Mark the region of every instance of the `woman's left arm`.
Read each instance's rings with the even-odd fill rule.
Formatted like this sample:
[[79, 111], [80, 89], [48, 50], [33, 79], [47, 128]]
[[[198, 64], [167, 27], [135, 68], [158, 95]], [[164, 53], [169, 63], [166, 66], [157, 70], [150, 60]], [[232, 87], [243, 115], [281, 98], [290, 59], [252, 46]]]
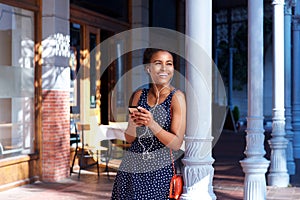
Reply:
[[170, 148], [174, 150], [179, 150], [182, 144], [186, 128], [186, 102], [184, 94], [180, 91], [179, 90], [175, 92], [171, 102], [171, 125], [170, 132], [169, 132], [165, 130], [154, 120], [152, 115], [149, 111], [145, 109], [141, 109], [141, 115], [139, 123], [140, 124], [144, 125], [149, 127], [157, 138], [164, 144]]

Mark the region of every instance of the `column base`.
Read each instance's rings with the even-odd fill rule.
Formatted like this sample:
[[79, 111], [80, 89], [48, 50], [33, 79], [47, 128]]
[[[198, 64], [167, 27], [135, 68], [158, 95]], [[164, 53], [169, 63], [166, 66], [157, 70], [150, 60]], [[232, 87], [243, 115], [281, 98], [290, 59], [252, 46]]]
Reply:
[[212, 194], [208, 191], [210, 179], [211, 179], [210, 175], [207, 175], [207, 176], [203, 178], [198, 182], [193, 185], [194, 186], [188, 187], [184, 186], [184, 193], [181, 195], [180, 200], [199, 200], [200, 196], [201, 198], [201, 200], [215, 200], [217, 199], [214, 193]]
[[260, 158], [244, 158], [246, 159], [240, 161], [242, 167], [245, 174], [244, 189], [244, 198], [245, 200], [256, 199], [266, 199], [266, 192], [267, 194], [266, 185], [265, 174], [267, 171], [270, 162], [266, 159], [262, 157]]
[[270, 173], [268, 176], [268, 184], [269, 186], [284, 187], [288, 187], [289, 183], [289, 175], [286, 173]]

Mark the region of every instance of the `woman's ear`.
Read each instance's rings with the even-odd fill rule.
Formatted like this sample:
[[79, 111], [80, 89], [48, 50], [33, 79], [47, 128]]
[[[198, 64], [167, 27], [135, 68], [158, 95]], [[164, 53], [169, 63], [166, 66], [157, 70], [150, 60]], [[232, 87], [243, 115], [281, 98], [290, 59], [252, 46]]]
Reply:
[[150, 67], [148, 66], [146, 66], [146, 69], [147, 73], [150, 73]]

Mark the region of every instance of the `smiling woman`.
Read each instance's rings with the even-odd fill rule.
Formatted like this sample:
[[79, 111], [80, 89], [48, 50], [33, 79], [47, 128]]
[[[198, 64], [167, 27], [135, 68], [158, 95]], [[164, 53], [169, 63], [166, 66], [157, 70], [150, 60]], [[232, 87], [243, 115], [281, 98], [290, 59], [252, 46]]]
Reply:
[[124, 200], [129, 199], [169, 199], [169, 192], [170, 182], [173, 175], [172, 164], [173, 156], [172, 151], [177, 151], [181, 147], [186, 126], [186, 103], [184, 93], [173, 87], [171, 83], [174, 73], [173, 55], [169, 52], [161, 49], [154, 49], [150, 48], [145, 50], [143, 63], [152, 81], [149, 89], [144, 88], [137, 91], [133, 94], [132, 100], [130, 106], [138, 106], [138, 110], [134, 111], [129, 114], [128, 126], [125, 132], [125, 139], [132, 145], [123, 159], [116, 177], [112, 194], [112, 199], [116, 200], [120, 199]]
[[[169, 52], [160, 50], [152, 54], [152, 56], [149, 63], [143, 63], [147, 65], [146, 66], [147, 71], [149, 74], [152, 80], [156, 85], [156, 89], [162, 89], [168, 87], [169, 87], [171, 81], [173, 77], [174, 73], [173, 57]], [[152, 53], [150, 52], [145, 52], [148, 53]], [[150, 51], [152, 50], [148, 50], [146, 51]]]

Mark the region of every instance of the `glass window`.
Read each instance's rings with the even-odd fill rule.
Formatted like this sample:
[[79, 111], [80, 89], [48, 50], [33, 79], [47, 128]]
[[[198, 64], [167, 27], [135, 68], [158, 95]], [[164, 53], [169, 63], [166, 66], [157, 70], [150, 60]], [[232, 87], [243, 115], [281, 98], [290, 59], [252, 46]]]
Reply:
[[70, 90], [70, 97], [71, 113], [79, 113], [79, 84], [77, 76], [80, 66], [80, 53], [81, 45], [80, 36], [82, 29], [80, 24], [72, 23], [70, 23], [70, 58], [69, 62], [70, 68], [70, 79], [71, 77], [70, 85], [71, 83]]
[[1, 43], [0, 48], [0, 158], [10, 157], [16, 155], [34, 153], [34, 97], [34, 17], [34, 13], [27, 10], [2, 4], [0, 4], [0, 39]]

